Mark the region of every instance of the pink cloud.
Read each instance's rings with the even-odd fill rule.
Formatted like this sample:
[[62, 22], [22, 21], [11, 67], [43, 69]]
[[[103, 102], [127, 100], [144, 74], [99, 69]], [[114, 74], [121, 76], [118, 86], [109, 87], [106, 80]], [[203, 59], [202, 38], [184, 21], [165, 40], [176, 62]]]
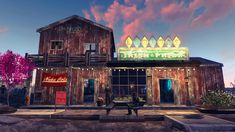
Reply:
[[8, 28], [4, 27], [0, 27], [0, 33], [3, 33], [8, 31]]
[[[180, 3], [170, 1], [162, 0], [124, 0], [124, 3], [120, 3], [118, 0], [114, 0], [114, 1], [106, 10], [102, 10], [101, 11], [102, 7], [98, 5], [94, 5], [90, 7], [91, 16], [92, 14], [97, 22], [102, 21], [106, 22], [108, 27], [114, 28], [121, 28], [123, 33], [121, 37], [118, 45], [120, 45], [124, 42], [125, 38], [129, 35], [133, 37], [141, 33], [148, 34], [152, 34], [145, 30], [148, 24], [153, 24], [159, 21], [168, 22], [171, 26], [170, 33], [176, 34], [187, 31], [197, 28], [205, 26], [210, 26], [216, 21], [222, 18], [230, 13], [233, 9], [235, 4], [235, 0], [228, 0], [224, 1], [214, 0], [207, 1], [201, 0], [194, 0], [186, 7], [182, 0]], [[196, 18], [193, 17], [195, 10], [202, 6], [206, 8], [205, 11]], [[137, 8], [138, 4], [145, 2], [142, 8]], [[117, 27], [117, 23], [118, 24], [122, 27]]]
[[87, 19], [91, 19], [89, 12], [86, 10], [82, 10], [83, 13], [85, 18]]
[[90, 10], [96, 21], [98, 21], [98, 22], [102, 20], [103, 18], [103, 14], [101, 12], [101, 6], [94, 5], [96, 6], [91, 6], [91, 9]]

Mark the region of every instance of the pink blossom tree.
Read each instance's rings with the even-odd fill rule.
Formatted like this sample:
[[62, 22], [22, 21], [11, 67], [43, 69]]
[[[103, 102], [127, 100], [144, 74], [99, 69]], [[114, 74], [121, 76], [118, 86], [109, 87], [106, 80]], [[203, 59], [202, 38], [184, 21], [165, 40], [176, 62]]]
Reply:
[[33, 70], [34, 66], [31, 62], [31, 60], [27, 59], [24, 57], [18, 54], [11, 52], [13, 51], [8, 50], [6, 53], [2, 54], [0, 54], [0, 78], [3, 84], [5, 84], [7, 89], [7, 102], [9, 106], [9, 97], [11, 92], [17, 84], [18, 85], [22, 85], [26, 79], [28, 79], [31, 75], [31, 71]]

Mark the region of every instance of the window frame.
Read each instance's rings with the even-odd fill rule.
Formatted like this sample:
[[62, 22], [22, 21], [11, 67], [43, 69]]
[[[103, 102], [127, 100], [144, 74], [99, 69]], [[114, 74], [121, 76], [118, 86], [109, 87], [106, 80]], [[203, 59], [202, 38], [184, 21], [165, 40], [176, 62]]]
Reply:
[[[64, 41], [62, 40], [50, 40], [50, 50], [63, 50], [64, 48]], [[61, 49], [56, 49], [58, 48], [52, 49], [52, 46], [53, 42], [61, 42]]]

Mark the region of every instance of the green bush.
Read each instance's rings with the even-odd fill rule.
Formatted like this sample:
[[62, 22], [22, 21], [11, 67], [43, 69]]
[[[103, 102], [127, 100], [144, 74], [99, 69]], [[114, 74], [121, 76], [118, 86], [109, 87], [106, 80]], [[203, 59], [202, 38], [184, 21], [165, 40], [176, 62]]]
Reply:
[[234, 102], [235, 98], [232, 93], [221, 91], [223, 90], [219, 90], [215, 91], [209, 91], [201, 98], [202, 100], [203, 106], [206, 107], [221, 108], [227, 108], [231, 106], [232, 106], [233, 102]]

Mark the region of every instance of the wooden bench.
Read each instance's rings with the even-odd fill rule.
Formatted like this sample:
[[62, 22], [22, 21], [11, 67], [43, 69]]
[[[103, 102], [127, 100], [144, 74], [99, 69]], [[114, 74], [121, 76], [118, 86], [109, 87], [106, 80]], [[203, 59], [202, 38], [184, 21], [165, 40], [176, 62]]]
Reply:
[[[109, 105], [105, 107], [106, 111], [106, 115], [109, 115], [110, 111], [114, 108], [120, 106], [124, 106], [122, 105], [124, 104], [120, 105], [117, 103], [113, 103], [109, 104]], [[138, 110], [142, 108], [144, 106], [135, 106], [131, 107], [131, 106], [127, 104], [126, 106], [125, 106], [128, 110], [129, 108], [135, 112], [136, 116], [138, 116]]]

